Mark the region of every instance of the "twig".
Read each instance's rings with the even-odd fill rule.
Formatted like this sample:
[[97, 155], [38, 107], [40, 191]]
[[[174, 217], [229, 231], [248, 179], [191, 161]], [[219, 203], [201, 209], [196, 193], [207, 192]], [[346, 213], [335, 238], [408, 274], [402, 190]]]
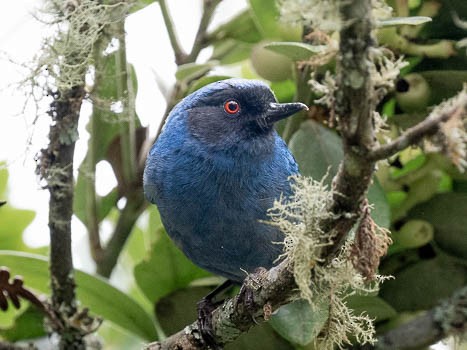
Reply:
[[467, 287], [463, 287], [455, 293], [448, 299], [442, 301], [439, 305], [406, 323], [378, 337], [378, 341], [374, 346], [370, 345], [361, 346], [361, 350], [376, 350], [405, 349], [423, 348], [442, 340], [452, 335], [463, 335], [467, 330]]
[[175, 61], [178, 65], [182, 64], [186, 61], [187, 55], [183, 50], [180, 45], [175, 31], [175, 27], [171, 16], [168, 10], [165, 0], [159, 0], [158, 2], [160, 6], [165, 25], [168, 33], [170, 42], [175, 56]]
[[207, 36], [206, 35], [208, 26], [210, 23], [215, 10], [217, 6], [222, 0], [203, 0], [203, 11], [199, 26], [196, 34], [194, 43], [190, 53], [186, 58], [186, 62], [194, 62], [198, 56], [201, 50], [206, 46], [207, 40], [206, 41]]
[[134, 224], [146, 207], [146, 203], [143, 197], [142, 190], [143, 189], [139, 188], [134, 190], [133, 195], [128, 195], [126, 205], [120, 213], [115, 229], [104, 251], [104, 254], [101, 260], [97, 266], [97, 273], [105, 277], [109, 277], [118, 260], [118, 258], [128, 238], [132, 231]]
[[[459, 98], [457, 98], [455, 104], [446, 110], [439, 111], [438, 108], [423, 121], [413, 127], [406, 130], [401, 136], [389, 143], [381, 146], [369, 152], [367, 156], [369, 160], [374, 161], [385, 159], [404, 149], [421, 141], [424, 137], [432, 135], [438, 131], [440, 124], [452, 118], [466, 113], [467, 109], [467, 93], [465, 90], [460, 93]], [[437, 112], [442, 112], [439, 114], [435, 113]]]

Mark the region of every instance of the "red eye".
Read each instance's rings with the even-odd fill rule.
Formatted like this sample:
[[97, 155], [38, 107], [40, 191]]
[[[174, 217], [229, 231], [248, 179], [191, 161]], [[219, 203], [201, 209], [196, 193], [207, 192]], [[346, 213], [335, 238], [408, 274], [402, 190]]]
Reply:
[[240, 106], [239, 103], [234, 100], [229, 100], [224, 103], [224, 109], [227, 113], [231, 114], [235, 114], [236, 113], [240, 110]]

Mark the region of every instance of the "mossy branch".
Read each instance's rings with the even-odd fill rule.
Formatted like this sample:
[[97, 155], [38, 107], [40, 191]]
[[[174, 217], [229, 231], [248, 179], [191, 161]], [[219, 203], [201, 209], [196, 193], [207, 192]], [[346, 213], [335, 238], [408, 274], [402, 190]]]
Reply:
[[453, 99], [451, 104], [442, 105], [443, 108], [436, 108], [425, 120], [406, 130], [404, 133], [394, 140], [386, 144], [377, 147], [369, 152], [367, 156], [370, 160], [375, 161], [385, 159], [410, 146], [418, 143], [425, 137], [435, 134], [439, 129], [441, 124], [446, 122], [452, 118], [464, 119], [467, 114], [467, 89], [464, 89]]
[[[73, 267], [71, 247], [71, 219], [73, 212], [73, 159], [80, 108], [85, 94], [83, 86], [78, 86], [70, 90], [54, 94], [54, 100], [51, 104], [50, 112], [55, 123], [51, 125], [49, 135], [49, 146], [41, 151], [40, 162], [40, 171], [42, 176], [46, 181], [50, 195], [49, 204], [50, 254], [50, 265], [53, 309], [65, 319], [70, 318], [77, 312], [75, 297], [75, 284], [73, 274]], [[69, 326], [62, 329], [55, 329], [61, 334], [60, 349], [85, 349], [84, 341], [81, 332], [77, 329]], [[66, 326], [68, 322], [63, 322]]]
[[378, 341], [375, 345], [366, 345], [361, 347], [362, 350], [375, 350], [406, 349], [423, 348], [442, 340], [450, 336], [455, 336], [464, 337], [467, 331], [467, 287], [463, 287], [454, 293], [451, 297], [441, 301], [438, 305], [418, 316], [406, 323], [379, 336]]
[[[216, 343], [221, 346], [231, 342], [262, 320], [267, 320], [270, 316], [271, 312], [289, 301], [292, 296], [297, 295], [297, 286], [294, 279], [293, 270], [288, 261], [284, 260], [283, 262], [269, 270], [259, 269], [254, 273], [249, 275], [244, 282], [239, 293], [234, 298], [226, 300], [223, 305], [212, 312], [212, 322]], [[182, 349], [186, 350], [205, 349], [206, 346], [202, 339], [198, 323], [195, 322], [177, 333], [160, 342], [155, 342], [147, 345], [144, 350], [157, 350]]]

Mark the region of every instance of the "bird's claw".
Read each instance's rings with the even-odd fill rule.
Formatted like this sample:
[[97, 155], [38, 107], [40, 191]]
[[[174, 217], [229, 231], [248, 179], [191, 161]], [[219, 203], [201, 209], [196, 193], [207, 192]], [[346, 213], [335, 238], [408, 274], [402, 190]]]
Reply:
[[198, 319], [198, 326], [201, 337], [204, 342], [208, 348], [217, 350], [222, 348], [216, 343], [212, 327], [212, 312], [223, 302], [214, 302], [212, 299], [204, 297], [197, 303]]
[[239, 300], [244, 306], [246, 310], [250, 315], [253, 321], [258, 324], [255, 316], [258, 310], [258, 306], [255, 301], [255, 291], [262, 286], [261, 277], [268, 271], [264, 268], [260, 267], [255, 270], [253, 274], [248, 275], [243, 284], [240, 291], [240, 296]]

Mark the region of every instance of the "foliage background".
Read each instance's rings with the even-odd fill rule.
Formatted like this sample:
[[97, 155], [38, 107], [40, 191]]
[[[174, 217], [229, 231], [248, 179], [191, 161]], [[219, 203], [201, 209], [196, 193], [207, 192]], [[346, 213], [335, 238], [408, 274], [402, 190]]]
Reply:
[[[174, 90], [171, 85], [170, 71], [156, 67], [152, 73], [148, 61], [155, 57], [173, 58], [165, 31], [135, 40], [154, 54], [140, 53], [143, 58], [131, 60], [131, 45], [114, 45], [107, 55], [96, 55], [94, 64], [101, 76], [97, 75], [91, 99], [83, 106], [82, 114], [91, 116], [80, 121], [82, 156], [78, 154], [74, 211], [81, 224], [73, 226], [99, 232], [103, 250], [119, 234], [128, 236], [127, 242], [115, 240], [115, 250], [107, 250], [120, 255], [111, 282], [98, 277], [92, 268], [76, 275], [78, 301], [106, 320], [98, 333], [106, 348], [138, 348], [143, 343], [173, 333], [194, 320], [196, 301], [221, 280], [193, 266], [172, 244], [165, 234], [154, 206], [147, 207], [140, 195], [140, 171], [137, 157], [155, 134], [154, 120], [138, 118], [149, 113], [135, 105], [135, 97], [152, 99], [152, 94], [165, 95], [168, 105], [206, 83], [228, 76], [272, 79], [271, 86], [281, 102], [297, 99], [310, 104], [314, 98], [307, 84], [309, 74], [300, 76], [282, 56], [275, 56], [257, 45], [266, 41], [301, 41], [301, 28], [279, 25], [272, 1], [250, 0], [241, 14], [223, 25], [210, 27], [209, 43], [213, 50], [202, 51], [199, 57], [179, 61]], [[393, 232], [394, 244], [381, 266], [381, 272], [396, 276], [395, 280], [386, 282], [378, 296], [353, 296], [348, 303], [358, 312], [365, 311], [376, 320], [380, 332], [399, 326], [422, 310], [428, 309], [466, 284], [467, 230], [467, 178], [439, 154], [422, 152], [420, 148], [411, 148], [380, 166], [369, 199], [375, 206], [375, 221]], [[416, 31], [404, 27], [378, 33], [381, 42], [405, 55], [410, 64], [401, 74], [407, 77], [398, 87], [411, 79], [410, 73], [417, 72], [428, 83], [405, 92], [388, 96], [378, 108], [387, 116], [392, 136], [426, 116], [430, 107], [455, 94], [467, 79], [466, 48], [453, 47], [452, 55], [446, 49], [425, 51], [426, 46], [435, 43], [454, 44], [467, 36], [467, 31], [453, 21], [452, 10], [462, 19], [467, 19], [467, 5], [463, 0], [451, 1], [412, 1], [406, 14], [398, 1], [391, 4], [403, 15], [416, 15], [428, 10], [433, 20]], [[0, 208], [0, 249], [10, 251], [0, 253], [0, 264], [23, 276], [27, 286], [41, 293], [48, 293], [47, 247], [32, 248], [23, 242], [22, 233], [34, 217], [35, 211], [20, 209], [9, 203]], [[303, 174], [320, 179], [330, 166], [332, 176], [342, 156], [338, 135], [322, 123], [326, 116], [326, 110], [317, 108], [314, 112], [279, 127], [300, 164]], [[307, 319], [299, 319], [292, 313], [280, 313], [271, 323], [262, 325], [229, 346], [230, 349], [267, 348], [282, 349], [305, 348], [326, 316], [309, 314]], [[0, 338], [13, 342], [45, 335], [38, 312], [24, 303], [20, 310], [0, 313]], [[146, 11], [149, 21], [163, 21], [158, 4], [143, 0], [130, 11]], [[97, 260], [97, 272], [108, 277], [114, 267], [99, 249], [91, 249], [90, 256]], [[8, 163], [0, 169], [0, 200], [7, 200], [16, 189], [8, 184]], [[173, 8], [176, 31], [188, 28], [180, 23], [195, 22], [178, 16], [189, 12]], [[286, 47], [286, 53], [294, 60], [307, 58], [305, 53]], [[164, 115], [163, 108], [152, 105], [149, 115]], [[88, 242], [83, 238], [74, 250], [87, 251]], [[257, 61], [256, 68], [273, 68], [259, 76], [251, 64]], [[109, 37], [122, 38], [122, 23]], [[236, 5], [231, 10], [217, 10], [231, 17], [237, 13]], [[411, 39], [404, 47], [397, 39], [402, 35]], [[148, 137], [140, 126], [153, 125]], [[42, 114], [37, 125], [50, 122]], [[283, 75], [277, 76], [278, 64], [283, 64]], [[48, 232], [44, 224], [34, 231]], [[317, 70], [333, 69], [332, 63]], [[122, 74], [129, 75], [127, 79], [118, 83]], [[101, 177], [107, 188], [99, 188]], [[134, 63], [136, 74], [133, 69], [125, 60]], [[100, 48], [109, 48], [106, 40]], [[190, 52], [189, 44], [183, 50]]]

